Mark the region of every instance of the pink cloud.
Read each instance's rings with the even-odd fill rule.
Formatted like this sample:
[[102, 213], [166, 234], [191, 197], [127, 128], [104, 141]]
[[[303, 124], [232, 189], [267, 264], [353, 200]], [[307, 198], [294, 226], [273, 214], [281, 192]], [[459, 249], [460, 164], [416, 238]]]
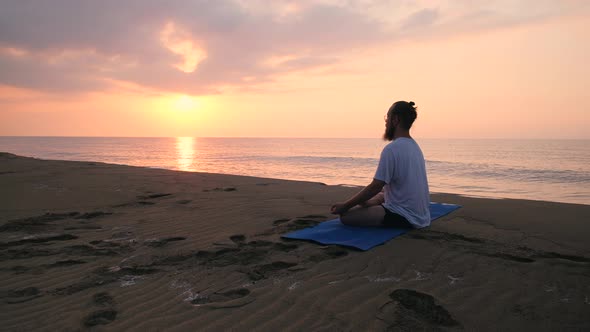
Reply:
[[[281, 74], [336, 64], [352, 50], [363, 49], [408, 38], [434, 35], [441, 37], [514, 24], [570, 13], [587, 6], [584, 2], [570, 1], [565, 5], [561, 2], [493, 1], [481, 5], [458, 1], [446, 6], [423, 7], [419, 2], [355, 1], [277, 1], [272, 3], [251, 1], [163, 1], [149, 0], [107, 1], [73, 0], [38, 1], [4, 1], [0, 15], [0, 84], [54, 92], [91, 91], [108, 88], [112, 81], [126, 82], [152, 89], [195, 94], [215, 93], [220, 86], [245, 86], [268, 81]], [[175, 33], [163, 40], [162, 35], [172, 23]], [[269, 66], [269, 59], [282, 58], [286, 59]], [[527, 10], [532, 3], [534, 10]], [[395, 8], [404, 8], [401, 13]]]

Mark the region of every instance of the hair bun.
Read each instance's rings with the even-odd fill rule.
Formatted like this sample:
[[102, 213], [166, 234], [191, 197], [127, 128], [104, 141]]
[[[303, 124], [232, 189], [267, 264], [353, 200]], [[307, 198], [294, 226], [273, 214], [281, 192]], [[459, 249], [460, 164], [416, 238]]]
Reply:
[[412, 100], [411, 102], [410, 100], [409, 105], [413, 107], [415, 104]]

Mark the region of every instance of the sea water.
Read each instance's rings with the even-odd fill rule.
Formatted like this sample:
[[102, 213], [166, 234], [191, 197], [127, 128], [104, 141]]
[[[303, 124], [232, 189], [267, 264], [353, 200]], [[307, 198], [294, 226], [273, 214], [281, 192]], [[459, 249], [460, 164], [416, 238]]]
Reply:
[[[190, 137], [166, 138], [63, 137], [0, 137], [0, 151], [44, 159], [95, 161], [138, 166], [188, 171], [218, 173], [321, 182], [332, 185], [364, 186], [370, 182], [375, 172], [381, 150], [386, 142], [377, 138], [194, 138]], [[488, 140], [422, 139], [416, 138], [425, 155], [431, 192], [441, 192], [495, 198], [518, 198], [549, 201], [590, 204], [590, 140]]]

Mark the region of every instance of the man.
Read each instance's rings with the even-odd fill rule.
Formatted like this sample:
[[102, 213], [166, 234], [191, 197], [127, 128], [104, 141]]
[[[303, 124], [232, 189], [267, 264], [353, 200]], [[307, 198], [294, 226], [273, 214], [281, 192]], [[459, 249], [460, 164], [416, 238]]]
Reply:
[[355, 226], [382, 226], [416, 228], [422, 228], [430, 225], [429, 199], [429, 192], [424, 158], [420, 148], [410, 135], [410, 129], [417, 116], [416, 108], [414, 102], [398, 101], [391, 106], [385, 118], [385, 131], [383, 138], [389, 142], [382, 151], [376, 173], [372, 182], [357, 194], [345, 202], [334, 204], [331, 209], [332, 214], [338, 214], [343, 224]]

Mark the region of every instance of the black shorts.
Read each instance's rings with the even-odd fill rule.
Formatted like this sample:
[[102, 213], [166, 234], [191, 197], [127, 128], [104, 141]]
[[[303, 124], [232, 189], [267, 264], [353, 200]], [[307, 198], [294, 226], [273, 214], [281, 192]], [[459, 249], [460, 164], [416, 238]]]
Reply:
[[384, 219], [382, 225], [386, 227], [407, 228], [413, 228], [412, 224], [404, 217], [396, 213], [390, 211], [386, 208], [383, 206], [385, 213]]

